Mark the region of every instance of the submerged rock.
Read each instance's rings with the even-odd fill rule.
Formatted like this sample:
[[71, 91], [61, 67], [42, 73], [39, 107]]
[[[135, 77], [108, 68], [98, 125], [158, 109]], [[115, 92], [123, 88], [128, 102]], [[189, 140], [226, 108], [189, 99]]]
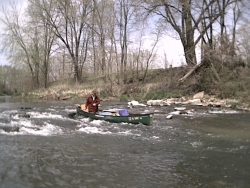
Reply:
[[203, 90], [202, 92], [196, 93], [193, 97], [193, 99], [203, 99], [204, 98], [204, 94], [205, 94]]
[[18, 117], [21, 118], [30, 118], [30, 115], [28, 114], [18, 114]]
[[138, 101], [132, 100], [134, 101], [128, 102], [128, 106], [130, 107], [137, 106], [148, 106], [146, 105], [138, 102]]
[[181, 113], [181, 111], [172, 111], [174, 112], [170, 112], [169, 115], [180, 115]]
[[174, 110], [177, 111], [182, 111], [186, 110], [186, 107], [175, 107]]
[[148, 100], [147, 103], [148, 105], [153, 106], [166, 106], [171, 105], [169, 103], [163, 100]]
[[173, 117], [174, 116], [170, 114], [165, 118], [168, 119], [172, 119]]

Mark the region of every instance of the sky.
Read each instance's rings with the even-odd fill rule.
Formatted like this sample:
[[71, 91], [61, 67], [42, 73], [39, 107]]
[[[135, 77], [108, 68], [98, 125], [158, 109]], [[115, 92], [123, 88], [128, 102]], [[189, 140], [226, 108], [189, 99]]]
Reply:
[[159, 46], [158, 51], [157, 53], [161, 56], [164, 57], [164, 53], [166, 54], [169, 67], [171, 64], [173, 67], [180, 66], [181, 66], [184, 61], [185, 63], [185, 60], [183, 48], [181, 42], [181, 41], [169, 36], [166, 36], [162, 38], [163, 39], [159, 42]]
[[[8, 6], [11, 4], [9, 3], [16, 2], [22, 4], [20, 3], [25, 3], [28, 1], [26, 0], [0, 0], [0, 9], [3, 7]], [[5, 57], [3, 53], [0, 52], [0, 65], [4, 65], [9, 64]], [[0, 30], [1, 30], [2, 30], [2, 26], [3, 28], [1, 21], [0, 24]], [[1, 41], [1, 35], [0, 37], [0, 43]], [[1, 13], [0, 15], [1, 17]], [[1, 31], [0, 32], [3, 32]]]
[[[0, 65], [7, 64], [7, 63], [6, 59], [5, 59], [3, 54], [1, 52], [0, 54]], [[0, 7], [4, 6], [9, 3], [9, 0], [1, 0], [0, 3]], [[0, 21], [0, 28], [2, 31], [2, 25]], [[1, 37], [0, 40], [1, 42]]]
[[[164, 68], [165, 65], [164, 60], [164, 54], [166, 54], [168, 65], [172, 65], [173, 67], [177, 66], [181, 66], [185, 61], [183, 49], [181, 42], [181, 41], [176, 39], [169, 36], [164, 36], [158, 44], [157, 53], [162, 61], [163, 62], [159, 64], [163, 66], [160, 68]], [[4, 54], [0, 53], [0, 65], [4, 65], [9, 64], [7, 60], [5, 59]], [[14, 0], [0, 0], [0, 7], [4, 6], [8, 6]], [[25, 3], [28, 1], [26, 0], [15, 0], [15, 2], [20, 3], [24, 3], [23, 6], [25, 6]], [[0, 22], [0, 31], [2, 27], [1, 23]], [[1, 40], [1, 35], [0, 37], [0, 42]], [[148, 48], [151, 49], [151, 47]]]

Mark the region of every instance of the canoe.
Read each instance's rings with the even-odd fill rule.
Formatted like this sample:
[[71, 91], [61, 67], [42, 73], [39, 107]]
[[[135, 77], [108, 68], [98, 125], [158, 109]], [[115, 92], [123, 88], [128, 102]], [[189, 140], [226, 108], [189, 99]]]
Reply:
[[82, 110], [80, 106], [77, 106], [77, 111], [76, 113], [78, 116], [82, 116], [87, 117], [91, 119], [98, 120], [102, 120], [110, 122], [118, 123], [122, 123], [122, 122], [126, 123], [137, 124], [151, 125], [153, 120], [154, 113], [140, 114], [132, 114], [130, 113], [126, 116], [121, 116], [116, 114], [118, 113], [112, 113], [115, 111], [109, 110], [105, 110], [100, 112], [94, 113], [90, 113], [83, 110]]

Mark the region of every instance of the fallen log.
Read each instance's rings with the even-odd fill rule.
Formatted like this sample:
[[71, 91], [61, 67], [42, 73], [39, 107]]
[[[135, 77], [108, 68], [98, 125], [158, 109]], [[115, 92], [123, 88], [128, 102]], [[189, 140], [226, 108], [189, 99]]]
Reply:
[[[51, 90], [53, 94], [52, 95], [54, 99], [57, 99], [58, 100], [60, 99], [60, 94], [56, 91], [52, 89]], [[54, 95], [53, 95], [54, 94]]]
[[66, 100], [72, 98], [71, 96], [64, 96], [66, 97], [62, 97], [61, 100]]
[[200, 64], [195, 65], [190, 71], [181, 78], [179, 80], [180, 82], [184, 82], [190, 75], [193, 75], [191, 74], [203, 65], [203, 63], [198, 63]]

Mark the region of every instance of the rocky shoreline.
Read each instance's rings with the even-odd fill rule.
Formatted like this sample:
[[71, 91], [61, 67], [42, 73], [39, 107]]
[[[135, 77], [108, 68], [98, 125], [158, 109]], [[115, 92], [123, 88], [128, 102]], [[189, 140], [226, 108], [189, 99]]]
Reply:
[[[247, 105], [236, 99], [222, 99], [216, 98], [216, 96], [207, 95], [204, 91], [203, 91], [191, 96], [187, 96], [189, 97], [184, 96], [179, 98], [172, 98], [153, 100], [149, 100], [146, 102], [148, 106], [156, 106], [179, 105], [192, 105], [196, 106], [213, 107], [222, 107], [243, 110], [250, 111], [250, 109]], [[93, 89], [77, 89], [62, 91], [54, 89], [50, 89], [42, 92], [31, 92], [26, 95], [22, 95], [23, 98], [34, 98], [42, 100], [70, 100], [86, 98], [92, 90]], [[103, 101], [116, 101], [120, 100], [116, 97], [105, 97], [107, 98], [102, 98]], [[135, 105], [132, 100], [130, 105]], [[138, 105], [138, 101], [134, 102], [137, 106]]]
[[[250, 110], [250, 109], [243, 105], [240, 105], [239, 101], [235, 99], [219, 99], [214, 96], [205, 95], [205, 93], [204, 92], [200, 92], [191, 97], [171, 98], [167, 99], [149, 100], [148, 99], [147, 104], [140, 103], [137, 101], [132, 101], [128, 102], [128, 106], [131, 110], [134, 108], [138, 107], [142, 107], [165, 106], [170, 106], [172, 107], [170, 112], [166, 114], [166, 119], [171, 119], [174, 117], [172, 116], [181, 115], [190, 115], [192, 116], [198, 113], [207, 114], [221, 113], [225, 114], [236, 113], [245, 112], [249, 112]], [[236, 106], [237, 103], [237, 108]]]
[[[147, 101], [147, 105], [152, 106], [164, 106], [177, 105], [181, 106], [188, 105], [196, 106], [211, 107], [220, 107], [236, 109], [248, 111], [250, 111], [250, 108], [240, 102], [239, 100], [235, 99], [219, 99], [214, 96], [205, 95], [205, 93], [204, 92], [200, 92], [191, 97], [172, 98], [155, 100], [149, 100]], [[130, 102], [133, 103], [133, 101]]]

